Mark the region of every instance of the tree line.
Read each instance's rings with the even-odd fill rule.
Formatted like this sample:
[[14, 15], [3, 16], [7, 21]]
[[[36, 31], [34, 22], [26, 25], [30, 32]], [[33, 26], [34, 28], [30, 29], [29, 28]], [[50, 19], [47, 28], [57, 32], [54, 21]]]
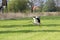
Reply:
[[[31, 7], [28, 7], [32, 5], [27, 5], [27, 3], [31, 3], [27, 0], [9, 0], [8, 4], [7, 9], [4, 10], [7, 10], [8, 8], [8, 11], [15, 12], [23, 12], [31, 9]], [[48, 0], [44, 3], [45, 2], [41, 2], [39, 9], [41, 9], [38, 11], [43, 12], [55, 12], [60, 11], [60, 7], [56, 6], [56, 2], [55, 4], [54, 0]]]

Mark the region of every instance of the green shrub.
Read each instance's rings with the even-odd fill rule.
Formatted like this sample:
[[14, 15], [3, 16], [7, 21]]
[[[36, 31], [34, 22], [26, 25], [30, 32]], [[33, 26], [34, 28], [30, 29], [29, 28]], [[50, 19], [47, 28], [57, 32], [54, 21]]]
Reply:
[[22, 12], [27, 9], [27, 0], [13, 0], [9, 2], [8, 5], [8, 11], [18, 12], [18, 11]]

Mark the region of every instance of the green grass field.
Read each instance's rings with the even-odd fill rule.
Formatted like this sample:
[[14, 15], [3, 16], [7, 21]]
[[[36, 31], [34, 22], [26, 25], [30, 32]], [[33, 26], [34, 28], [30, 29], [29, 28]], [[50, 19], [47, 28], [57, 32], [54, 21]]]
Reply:
[[60, 16], [48, 16], [44, 17], [41, 17], [41, 25], [39, 26], [33, 24], [32, 21], [33, 21], [32, 18], [23, 18], [16, 20], [0, 20], [0, 40], [60, 40]]

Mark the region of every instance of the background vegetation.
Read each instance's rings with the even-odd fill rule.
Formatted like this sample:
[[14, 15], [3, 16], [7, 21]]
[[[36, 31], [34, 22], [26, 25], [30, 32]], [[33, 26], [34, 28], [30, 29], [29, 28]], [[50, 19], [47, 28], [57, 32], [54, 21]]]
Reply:
[[9, 0], [8, 5], [8, 9], [7, 7], [8, 11], [19, 12], [20, 11], [21, 12], [27, 9], [27, 0]]
[[[13, 12], [11, 11], [16, 12], [21, 12], [29, 10], [27, 9], [31, 10], [27, 4], [28, 2], [28, 0], [9, 0], [8, 5], [8, 6], [7, 10]], [[39, 9], [41, 9], [38, 11], [43, 12], [55, 12], [60, 11], [59, 9], [60, 9], [59, 7], [57, 7], [55, 2], [53, 1], [55, 0], [50, 0], [46, 1], [45, 5], [42, 1], [40, 7]]]

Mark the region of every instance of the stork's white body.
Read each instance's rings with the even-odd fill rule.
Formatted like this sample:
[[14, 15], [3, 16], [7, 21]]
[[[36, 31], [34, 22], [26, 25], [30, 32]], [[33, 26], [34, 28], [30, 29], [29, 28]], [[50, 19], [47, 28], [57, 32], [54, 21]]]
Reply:
[[37, 17], [35, 17], [33, 18], [34, 24], [39, 25], [40, 25], [40, 22], [38, 22]]

